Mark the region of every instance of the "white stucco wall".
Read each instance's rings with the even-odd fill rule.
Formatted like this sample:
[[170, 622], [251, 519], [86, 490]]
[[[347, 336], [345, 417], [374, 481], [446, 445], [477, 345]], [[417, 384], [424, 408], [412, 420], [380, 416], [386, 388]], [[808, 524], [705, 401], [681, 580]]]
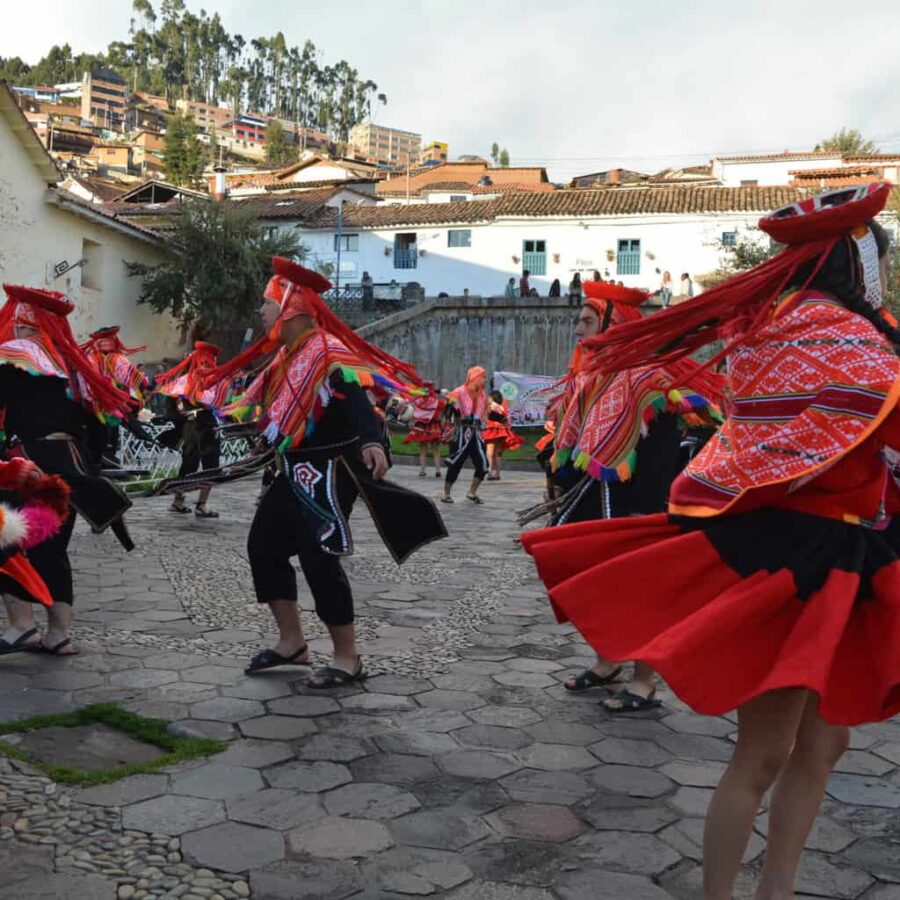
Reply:
[[[154, 246], [50, 205], [47, 201], [47, 184], [4, 118], [0, 115], [0, 281], [63, 291], [77, 306], [70, 320], [77, 339], [85, 339], [90, 331], [104, 325], [121, 324], [124, 342], [134, 345], [146, 344], [149, 350], [139, 359], [154, 360], [181, 355], [182, 342], [176, 325], [169, 317], [157, 316], [147, 307], [138, 305], [140, 282], [128, 276], [124, 261], [152, 262], [158, 254]], [[92, 264], [88, 269], [76, 268], [59, 278], [54, 277], [53, 266], [64, 260], [74, 263], [82, 257], [86, 241], [91, 242]]]
[[739, 162], [730, 162], [722, 160], [713, 160], [713, 174], [727, 187], [739, 187], [745, 181], [755, 182], [761, 186], [788, 185], [792, 179], [790, 172], [794, 171], [840, 167], [843, 166], [842, 154], [836, 153], [832, 155], [821, 155], [813, 158]]
[[[744, 231], [758, 221], [758, 214], [711, 214], [686, 216], [665, 215], [555, 220], [502, 220], [488, 224], [452, 227], [471, 228], [471, 247], [448, 247], [447, 226], [404, 227], [393, 230], [364, 231], [346, 227], [344, 234], [359, 234], [359, 250], [342, 252], [342, 280], [355, 281], [367, 270], [375, 282], [419, 282], [430, 297], [445, 292], [456, 297], [467, 287], [472, 295], [501, 295], [509, 278], [521, 276], [524, 239], [546, 241], [547, 275], [531, 277], [530, 284], [545, 295], [555, 277], [560, 279], [564, 292], [575, 271], [588, 279], [597, 268], [603, 277], [622, 282], [628, 286], [653, 291], [660, 287], [661, 272], [670, 271], [677, 291], [680, 274], [687, 271], [693, 277], [716, 270], [722, 257], [719, 242], [724, 231]], [[641, 240], [641, 269], [638, 275], [617, 275], [615, 260], [607, 260], [607, 251], [616, 252], [619, 240]], [[334, 232], [299, 228], [302, 241], [309, 248], [313, 262], [335, 262]], [[416, 269], [395, 269], [393, 253], [394, 233], [416, 233], [420, 255]]]

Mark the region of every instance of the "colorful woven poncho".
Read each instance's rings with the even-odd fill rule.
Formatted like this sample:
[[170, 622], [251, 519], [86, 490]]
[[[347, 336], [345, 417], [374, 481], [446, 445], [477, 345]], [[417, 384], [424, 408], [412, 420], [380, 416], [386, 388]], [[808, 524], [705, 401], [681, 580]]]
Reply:
[[[67, 318], [75, 306], [58, 292], [13, 285], [3, 285], [8, 300], [0, 311], [0, 365], [9, 365], [35, 376], [57, 377], [65, 380], [67, 395], [104, 423], [124, 419], [135, 406], [134, 401], [96, 368], [76, 342]], [[15, 337], [17, 325], [33, 330], [27, 337]]]
[[463, 419], [471, 418], [480, 420], [483, 424], [486, 420], [488, 409], [488, 397], [484, 389], [484, 383], [487, 375], [484, 367], [474, 366], [468, 370], [465, 383], [451, 391], [448, 396], [449, 403], [455, 407]]
[[119, 336], [119, 326], [114, 326], [97, 330], [91, 334], [90, 339], [80, 346], [87, 357], [104, 377], [108, 378], [121, 390], [143, 405], [149, 382], [144, 372], [130, 360], [128, 356], [144, 351], [146, 347], [126, 347]]
[[195, 406], [202, 406], [217, 412], [229, 403], [233, 396], [232, 378], [224, 378], [211, 383], [208, 380], [209, 373], [213, 370], [219, 350], [215, 345], [202, 341], [196, 341], [192, 352], [179, 363], [161, 376], [155, 391], [161, 394], [183, 401]]
[[733, 395], [727, 421], [672, 485], [670, 513], [702, 517], [736, 512], [778, 499], [778, 495], [791, 492], [827, 469], [872, 434], [900, 400], [900, 362], [888, 341], [866, 319], [847, 310], [841, 304], [811, 292], [786, 298], [769, 323], [731, 353], [729, 369]]
[[626, 481], [632, 477], [637, 457], [637, 445], [655, 417], [661, 413], [676, 413], [690, 426], [717, 424], [722, 418], [708, 397], [696, 390], [700, 381], [706, 393], [718, 392], [716, 377], [703, 372], [698, 376], [695, 367], [677, 363], [666, 367], [647, 367], [601, 376], [593, 376], [583, 373], [575, 380], [577, 390], [561, 413], [551, 465], [555, 470], [572, 460], [574, 467], [591, 475], [594, 479], [607, 482]]
[[261, 411], [259, 426], [269, 443], [282, 452], [296, 447], [312, 435], [337, 393], [332, 375], [339, 374], [338, 382], [356, 384], [372, 393], [378, 400], [396, 393], [407, 395], [409, 388], [379, 368], [365, 363], [338, 338], [316, 327], [299, 335], [291, 346], [282, 346], [270, 364], [252, 383], [242, 396], [221, 410], [222, 415], [245, 421], [255, 419]]

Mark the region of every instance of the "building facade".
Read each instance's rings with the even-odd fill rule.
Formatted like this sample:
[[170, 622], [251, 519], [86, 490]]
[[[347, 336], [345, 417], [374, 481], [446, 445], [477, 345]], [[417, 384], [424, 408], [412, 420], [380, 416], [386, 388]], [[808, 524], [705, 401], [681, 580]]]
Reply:
[[349, 142], [358, 152], [384, 166], [398, 168], [409, 165], [416, 166], [419, 162], [422, 152], [422, 139], [420, 134], [370, 123], [359, 123], [350, 130]]
[[128, 101], [128, 93], [124, 79], [116, 73], [106, 69], [101, 69], [84, 73], [82, 85], [81, 106], [81, 114], [82, 120], [88, 121], [97, 127], [113, 131], [121, 131], [124, 127]]
[[446, 142], [432, 141], [422, 149], [420, 160], [420, 164], [425, 165], [435, 163], [445, 163], [449, 161], [449, 146]]
[[121, 324], [128, 343], [149, 345], [142, 358], [151, 361], [180, 356], [183, 344], [177, 324], [167, 316], [156, 316], [148, 307], [138, 304], [140, 282], [129, 277], [126, 262], [134, 261], [151, 264], [159, 259], [159, 240], [154, 234], [102, 214], [95, 204], [84, 201], [57, 187], [61, 175], [16, 105], [11, 92], [0, 83], [0, 224], [5, 239], [0, 243], [0, 268], [4, 281], [61, 291], [76, 304], [70, 320], [77, 339], [85, 339], [92, 330], [114, 323]]
[[721, 266], [724, 246], [744, 235], [757, 237], [756, 224], [762, 214], [795, 201], [806, 193], [796, 188], [705, 188], [681, 187], [539, 193], [513, 193], [489, 201], [345, 208], [339, 232], [335, 210], [325, 208], [304, 222], [294, 222], [315, 264], [334, 264], [340, 244], [342, 274], [349, 282], [367, 271], [376, 283], [419, 283], [428, 297], [440, 294], [502, 295], [508, 280], [529, 271], [531, 286], [545, 296], [554, 280], [559, 279], [564, 293], [576, 271], [585, 279], [597, 271], [602, 278], [652, 292], [658, 290], [666, 270], [677, 285], [682, 273], [689, 273], [700, 291], [704, 275], [715, 273]]
[[223, 128], [234, 120], [233, 110], [213, 104], [190, 100], [177, 100], [175, 104], [176, 109], [184, 116], [193, 118], [198, 128], [206, 132]]

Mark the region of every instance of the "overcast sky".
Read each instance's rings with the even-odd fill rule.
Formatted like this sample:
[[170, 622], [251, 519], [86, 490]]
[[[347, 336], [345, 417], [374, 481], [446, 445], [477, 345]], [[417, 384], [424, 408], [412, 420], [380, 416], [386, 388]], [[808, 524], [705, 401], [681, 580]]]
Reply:
[[[648, 171], [705, 161], [711, 154], [806, 149], [841, 126], [856, 127], [886, 150], [900, 151], [900, 4], [895, 0], [850, 4], [845, 0], [679, 0], [544, 0], [395, 0], [387, 5], [368, 0], [263, 0], [187, 0], [191, 10], [219, 11], [226, 29], [249, 38], [282, 31], [290, 44], [312, 39], [329, 63], [343, 57], [388, 95], [388, 105], [377, 110], [376, 122], [422, 133], [424, 140], [448, 140], [452, 158], [463, 153], [488, 154], [493, 140], [508, 148], [514, 165], [547, 165], [553, 181], [618, 165]], [[16, 55], [35, 63], [53, 43], [69, 42], [75, 51], [100, 51], [113, 39], [127, 39], [131, 0], [42, 0], [39, 15], [26, 3], [3, 0], [4, 24], [0, 31], [0, 56]]]

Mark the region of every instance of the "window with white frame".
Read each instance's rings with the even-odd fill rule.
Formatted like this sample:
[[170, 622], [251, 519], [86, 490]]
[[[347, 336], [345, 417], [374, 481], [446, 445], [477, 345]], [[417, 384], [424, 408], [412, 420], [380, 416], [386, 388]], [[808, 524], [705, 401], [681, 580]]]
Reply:
[[349, 252], [355, 252], [359, 250], [359, 234], [347, 234], [337, 235], [334, 236], [334, 251]]
[[471, 247], [471, 229], [450, 229], [448, 232], [448, 247]]
[[738, 235], [736, 230], [732, 230], [730, 231], [723, 231], [721, 235], [721, 242], [723, 246], [729, 248], [737, 246], [737, 239]]

